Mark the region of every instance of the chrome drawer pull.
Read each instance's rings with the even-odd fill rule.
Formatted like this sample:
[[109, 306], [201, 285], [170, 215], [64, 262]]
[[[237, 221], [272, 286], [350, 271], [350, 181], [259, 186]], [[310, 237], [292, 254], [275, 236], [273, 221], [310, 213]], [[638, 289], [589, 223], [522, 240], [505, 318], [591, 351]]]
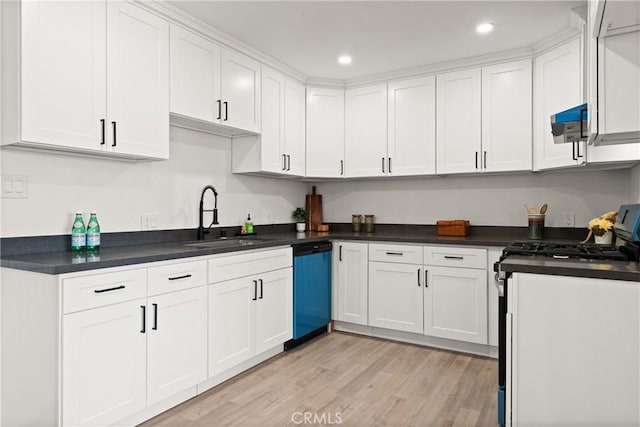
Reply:
[[463, 260], [464, 258], [465, 257], [459, 256], [449, 256], [445, 255], [444, 258], [446, 259]]
[[93, 291], [96, 293], [100, 293], [112, 291], [123, 289], [125, 289], [125, 285], [121, 285], [116, 287], [104, 289], [97, 289]]
[[187, 274], [185, 275], [173, 277], [169, 277], [168, 280], [176, 280], [188, 278], [192, 277], [192, 275], [191, 274]]
[[392, 255], [401, 256], [404, 254], [401, 252], [386, 252], [387, 255]]

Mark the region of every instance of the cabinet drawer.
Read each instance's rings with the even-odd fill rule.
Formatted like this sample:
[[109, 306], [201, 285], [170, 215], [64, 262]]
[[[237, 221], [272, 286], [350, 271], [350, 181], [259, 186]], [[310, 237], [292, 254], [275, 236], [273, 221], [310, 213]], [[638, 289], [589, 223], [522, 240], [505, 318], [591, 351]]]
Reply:
[[423, 260], [423, 246], [384, 244], [369, 244], [369, 260], [371, 261], [390, 262], [408, 264], [422, 264]]
[[487, 265], [487, 254], [486, 249], [476, 248], [446, 247], [448, 246], [428, 246], [424, 248], [424, 265], [446, 266], [486, 269]]
[[201, 261], [182, 262], [148, 268], [148, 295], [151, 296], [199, 286], [206, 284], [206, 278], [207, 264], [206, 260], [199, 260]]
[[275, 270], [292, 266], [293, 262], [292, 257], [292, 247], [285, 248], [257, 251], [239, 254], [224, 254], [208, 260], [208, 283], [215, 283], [241, 277], [248, 276], [268, 271]]
[[63, 313], [69, 313], [126, 301], [146, 297], [147, 269], [136, 269], [117, 272], [97, 274], [63, 279], [62, 283], [63, 295]]

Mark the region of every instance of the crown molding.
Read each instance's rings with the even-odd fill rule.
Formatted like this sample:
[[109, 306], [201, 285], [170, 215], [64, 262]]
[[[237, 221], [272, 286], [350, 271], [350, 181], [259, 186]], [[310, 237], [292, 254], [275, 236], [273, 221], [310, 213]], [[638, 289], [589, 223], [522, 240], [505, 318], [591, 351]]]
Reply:
[[526, 47], [489, 54], [426, 65], [388, 72], [347, 80], [344, 85], [348, 88], [353, 88], [397, 80], [401, 80], [457, 70], [477, 66], [489, 65], [504, 62], [530, 58], [533, 56], [532, 48]]
[[345, 89], [345, 80], [337, 79], [332, 79], [317, 77], [310, 77], [306, 80], [305, 84], [309, 86], [324, 88], [337, 89]]
[[568, 27], [540, 41], [531, 46], [532, 50], [535, 55], [539, 55], [556, 47], [576, 38], [580, 37], [580, 33], [577, 28]]
[[148, 9], [168, 20], [169, 22], [183, 27], [188, 30], [196, 33], [216, 43], [245, 55], [298, 81], [303, 83], [307, 80], [308, 76], [288, 65], [279, 61], [264, 53], [225, 33], [207, 24], [201, 20], [161, 0], [137, 0], [135, 3]]

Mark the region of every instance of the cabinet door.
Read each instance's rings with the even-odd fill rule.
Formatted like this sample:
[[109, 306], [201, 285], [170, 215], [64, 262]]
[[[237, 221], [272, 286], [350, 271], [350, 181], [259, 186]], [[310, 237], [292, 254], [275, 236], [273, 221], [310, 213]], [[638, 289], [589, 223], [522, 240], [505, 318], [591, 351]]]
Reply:
[[423, 334], [423, 284], [422, 265], [401, 264], [377, 262], [369, 262], [369, 324], [372, 326]]
[[221, 123], [232, 127], [257, 133], [261, 132], [261, 120], [260, 116], [261, 110], [261, 71], [259, 63], [242, 55], [222, 49], [221, 58], [221, 95], [223, 103]]
[[341, 242], [334, 246], [334, 265], [337, 270], [337, 278], [336, 291], [334, 294], [337, 299], [337, 307], [336, 320], [354, 323], [364, 325], [368, 325], [368, 278], [367, 274], [368, 266], [368, 245], [364, 243]]
[[285, 86], [284, 77], [280, 74], [266, 67], [262, 67], [262, 120], [260, 153], [261, 169], [265, 171], [277, 173], [286, 173], [287, 169], [287, 159], [284, 150], [285, 103], [284, 92], [285, 94]]
[[388, 90], [388, 158], [387, 175], [401, 176], [414, 175], [430, 175], [435, 174], [436, 137], [436, 99], [435, 76], [389, 83]]
[[209, 286], [209, 360], [208, 367], [210, 376], [220, 373], [252, 357], [255, 353], [255, 304], [257, 300], [257, 279], [253, 280], [247, 277], [223, 282]]
[[292, 175], [301, 176], [305, 176], [305, 89], [303, 85], [288, 79], [285, 79], [285, 110], [284, 129], [285, 153], [287, 156], [287, 172]]
[[[582, 85], [582, 63], [581, 44], [579, 39], [575, 39], [540, 56], [535, 59], [534, 86], [534, 118], [533, 122], [534, 154], [534, 170], [546, 169], [579, 165], [585, 162], [585, 146], [584, 142], [577, 144], [568, 143], [564, 144], [555, 144], [551, 133], [550, 116], [567, 109], [579, 105], [583, 102]], [[579, 145], [579, 150], [575, 150], [575, 145]]]
[[147, 405], [151, 405], [206, 380], [207, 376], [207, 288], [202, 286], [194, 288], [149, 298], [147, 306], [148, 341], [147, 346]]
[[481, 133], [481, 69], [473, 69], [437, 75], [437, 137], [436, 141], [437, 153], [437, 170], [438, 174], [454, 173], [475, 172], [480, 170]]
[[293, 289], [292, 268], [286, 268], [259, 275], [258, 292], [258, 299], [255, 305], [256, 313], [256, 353], [260, 353], [283, 343], [292, 338], [293, 324]]
[[493, 172], [502, 171], [532, 170], [532, 68], [531, 59], [515, 62], [486, 67], [482, 68], [482, 170]]
[[70, 147], [100, 152], [102, 139], [102, 120], [106, 119], [106, 36], [105, 32], [106, 18], [106, 7], [104, 2], [21, 2], [22, 30], [22, 140], [31, 142]]
[[425, 335], [483, 344], [487, 344], [487, 269], [475, 269], [426, 266], [426, 285], [424, 293], [424, 331]]
[[175, 25], [170, 26], [170, 112], [193, 118], [210, 122], [218, 122], [221, 116], [220, 91], [220, 46]]
[[387, 172], [387, 85], [380, 85], [349, 90], [345, 91], [345, 176], [350, 177], [384, 176]]
[[[488, 344], [491, 346], [498, 347], [498, 314], [499, 288], [500, 284], [496, 278], [496, 274], [491, 267], [489, 266], [487, 279], [487, 293], [488, 301], [487, 305], [488, 309]], [[487, 252], [488, 260], [488, 265], [492, 266], [500, 259], [502, 252], [502, 248], [489, 248]]]
[[339, 177], [344, 175], [344, 90], [307, 88], [306, 131], [306, 176], [311, 177]]
[[62, 316], [62, 425], [81, 426], [110, 425], [144, 408], [146, 404], [146, 339], [143, 311], [146, 301], [141, 299]]
[[107, 6], [107, 108], [108, 118], [106, 151], [144, 157], [167, 159], [169, 154], [169, 25], [167, 21], [130, 3], [123, 1], [108, 1]]

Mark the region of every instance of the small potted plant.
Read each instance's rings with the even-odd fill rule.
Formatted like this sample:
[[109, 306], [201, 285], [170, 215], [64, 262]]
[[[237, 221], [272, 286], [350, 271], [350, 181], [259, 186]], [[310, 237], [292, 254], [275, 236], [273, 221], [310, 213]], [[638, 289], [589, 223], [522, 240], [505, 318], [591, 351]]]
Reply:
[[296, 230], [299, 232], [304, 232], [306, 229], [306, 225], [305, 221], [307, 216], [307, 214], [306, 210], [300, 207], [297, 207], [295, 211], [293, 211], [292, 215], [296, 220], [297, 221], [296, 226]]
[[583, 243], [587, 243], [592, 233], [594, 236], [595, 244], [612, 245], [612, 228], [616, 220], [618, 212], [612, 211], [604, 214], [597, 218], [592, 219], [588, 224], [589, 234]]

